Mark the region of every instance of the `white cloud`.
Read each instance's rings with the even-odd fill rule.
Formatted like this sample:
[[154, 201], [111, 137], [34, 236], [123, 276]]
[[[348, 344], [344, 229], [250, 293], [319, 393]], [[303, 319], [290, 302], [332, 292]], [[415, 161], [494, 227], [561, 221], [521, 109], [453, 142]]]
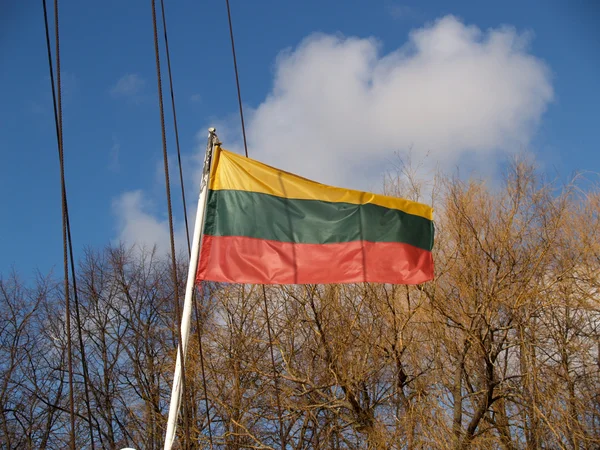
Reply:
[[454, 164], [465, 154], [488, 158], [498, 151], [513, 151], [527, 146], [553, 94], [548, 71], [542, 62], [527, 52], [527, 37], [508, 27], [483, 32], [477, 28], [464, 25], [451, 15], [410, 34], [408, 43], [386, 55], [379, 54], [380, 44], [374, 39], [343, 38], [326, 35], [311, 35], [294, 50], [281, 53], [276, 64], [274, 87], [264, 102], [258, 106], [247, 122], [251, 156], [282, 168], [328, 183], [356, 185], [357, 180], [378, 177], [394, 151], [404, 151], [412, 147], [413, 157], [428, 153], [430, 158], [441, 165]]
[[[394, 152], [409, 152], [416, 163], [426, 155], [430, 164], [446, 167], [467, 161], [469, 166], [493, 167], [501, 153], [519, 151], [528, 145], [553, 95], [549, 72], [544, 63], [529, 53], [527, 46], [529, 36], [507, 27], [483, 31], [473, 26], [466, 26], [453, 16], [448, 16], [410, 33], [408, 42], [388, 54], [381, 54], [378, 40], [316, 34], [308, 37], [295, 49], [282, 52], [276, 60], [273, 87], [266, 99], [254, 109], [247, 108], [247, 132], [251, 157], [280, 168], [326, 183], [362, 189], [381, 190], [383, 173], [394, 159]], [[167, 232], [166, 223], [157, 220], [143, 209], [141, 192], [124, 194], [117, 203], [116, 211], [121, 223], [121, 237], [127, 240], [164, 240]], [[217, 129], [226, 149], [241, 151], [240, 134], [231, 132], [232, 118], [224, 118]], [[207, 135], [204, 128], [198, 135]], [[204, 143], [198, 146], [203, 154]]]
[[[163, 255], [170, 252], [170, 243], [168, 221], [159, 219], [153, 213], [153, 205], [141, 190], [136, 190], [123, 193], [113, 201], [113, 212], [118, 220], [117, 226], [119, 231], [116, 241], [131, 245], [136, 245], [140, 248], [152, 249], [155, 245], [158, 254]], [[178, 224], [175, 231], [176, 252], [187, 254], [187, 246], [184, 227]]]
[[134, 73], [130, 73], [123, 76], [110, 88], [110, 94], [114, 97], [130, 97], [128, 98], [136, 97], [142, 90], [145, 84], [145, 82], [140, 75]]

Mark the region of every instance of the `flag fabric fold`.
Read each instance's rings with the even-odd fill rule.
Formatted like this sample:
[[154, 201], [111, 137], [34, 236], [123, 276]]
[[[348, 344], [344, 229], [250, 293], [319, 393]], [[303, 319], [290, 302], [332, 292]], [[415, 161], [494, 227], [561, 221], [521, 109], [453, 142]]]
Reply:
[[271, 284], [311, 284], [373, 282], [404, 284], [418, 284], [433, 279], [433, 260], [431, 252], [434, 238], [432, 207], [403, 199], [324, 185], [272, 167], [216, 146], [213, 156], [197, 280], [242, 283]]

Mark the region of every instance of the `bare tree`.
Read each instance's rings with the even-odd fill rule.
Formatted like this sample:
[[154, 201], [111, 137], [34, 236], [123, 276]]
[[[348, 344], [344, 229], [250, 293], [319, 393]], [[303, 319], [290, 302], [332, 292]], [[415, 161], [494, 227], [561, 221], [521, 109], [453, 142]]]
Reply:
[[[196, 295], [198, 311], [186, 361], [187, 406], [191, 448], [262, 449], [472, 449], [591, 449], [600, 447], [600, 189], [577, 178], [565, 187], [546, 180], [530, 163], [516, 161], [508, 167], [502, 185], [435, 174], [434, 183], [422, 183], [410, 165], [400, 166], [398, 175], [386, 178], [386, 193], [428, 202], [436, 207], [435, 280], [417, 287], [376, 284], [308, 286], [257, 286], [204, 283]], [[178, 340], [174, 293], [168, 260], [149, 250], [119, 247], [87, 251], [79, 265], [78, 285], [93, 416], [86, 415], [81, 352], [74, 354], [78, 448], [89, 448], [88, 423], [91, 419], [96, 447], [116, 449], [126, 446], [158, 450], [162, 446]], [[67, 446], [69, 421], [64, 305], [61, 283], [41, 278], [30, 285], [14, 275], [0, 279], [0, 447], [11, 449], [58, 449]], [[180, 264], [180, 282], [185, 281], [186, 264]]]

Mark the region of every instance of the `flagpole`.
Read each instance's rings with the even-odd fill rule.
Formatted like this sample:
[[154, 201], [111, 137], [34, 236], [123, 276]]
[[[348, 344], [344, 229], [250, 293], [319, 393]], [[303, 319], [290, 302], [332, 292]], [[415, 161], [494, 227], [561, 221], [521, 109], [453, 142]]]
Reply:
[[189, 335], [192, 307], [192, 298], [195, 285], [197, 268], [201, 247], [201, 241], [205, 218], [205, 210], [207, 201], [211, 166], [214, 147], [219, 144], [215, 128], [209, 128], [208, 142], [205, 157], [193, 237], [185, 296], [181, 322], [181, 351], [178, 349], [170, 403], [169, 414], [165, 439], [164, 450], [171, 450], [175, 437], [176, 425], [180, 407], [182, 391], [181, 379], [182, 373], [181, 354], [185, 360]]

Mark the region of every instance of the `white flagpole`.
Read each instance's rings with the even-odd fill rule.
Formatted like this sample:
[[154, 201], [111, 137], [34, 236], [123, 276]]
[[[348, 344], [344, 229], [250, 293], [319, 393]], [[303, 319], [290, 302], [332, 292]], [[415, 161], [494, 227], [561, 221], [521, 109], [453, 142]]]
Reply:
[[213, 151], [218, 142], [214, 128], [209, 128], [208, 143], [205, 157], [199, 198], [192, 243], [185, 297], [181, 323], [181, 352], [178, 348], [174, 377], [165, 439], [164, 450], [171, 450], [175, 437], [176, 426], [180, 405], [182, 392], [181, 387], [181, 375], [182, 371], [181, 354], [185, 358], [189, 336], [190, 323], [192, 310], [192, 296], [195, 285], [195, 281], [205, 219], [205, 212]]

